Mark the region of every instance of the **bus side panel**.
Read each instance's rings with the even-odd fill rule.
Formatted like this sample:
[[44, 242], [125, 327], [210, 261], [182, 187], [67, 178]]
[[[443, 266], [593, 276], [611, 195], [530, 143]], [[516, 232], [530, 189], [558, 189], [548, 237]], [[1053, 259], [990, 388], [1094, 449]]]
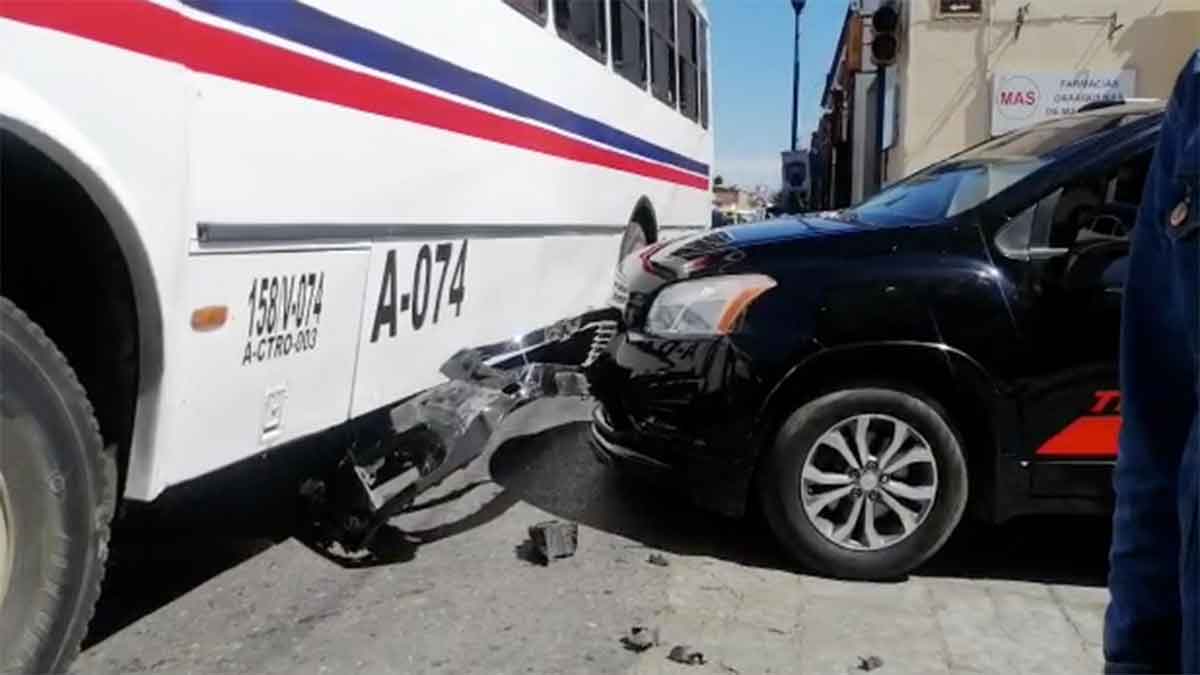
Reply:
[[[583, 224], [624, 226], [641, 196], [649, 196], [659, 216], [681, 212], [689, 204], [708, 205], [707, 191], [499, 143], [228, 80], [198, 75], [202, 97], [196, 102], [191, 159], [194, 208], [197, 222], [264, 225], [263, 238], [271, 238], [270, 225], [316, 224], [324, 226], [386, 224], [390, 225]], [[332, 233], [327, 229], [313, 236], [326, 237]], [[708, 206], [695, 216], [708, 216]]]
[[[306, 82], [314, 93], [352, 91], [356, 95], [347, 107], [270, 88], [296, 86], [290, 78], [265, 76], [269, 86], [252, 85], [199, 73], [192, 162], [195, 204], [199, 220], [220, 222], [389, 223], [579, 223], [624, 225], [640, 197], [649, 197], [661, 225], [700, 225], [709, 222], [710, 191], [505, 144], [504, 140], [482, 140], [495, 125], [480, 121], [474, 130], [450, 131], [384, 115], [395, 89], [416, 90], [470, 110], [481, 110], [507, 118], [510, 114], [426, 85], [260, 33], [255, 39], [322, 64]], [[711, 134], [558, 37], [552, 27], [540, 27], [499, 1], [418, 3], [330, 2], [325, 20], [378, 33], [393, 45], [408, 45], [531, 95], [701, 162], [711, 163]], [[447, 76], [445, 87], [465, 86], [468, 75]], [[568, 131], [532, 122], [563, 138], [573, 138]], [[519, 145], [522, 133], [504, 133]]]
[[437, 368], [458, 350], [520, 336], [532, 329], [601, 305], [609, 294], [619, 241], [618, 236], [561, 236], [517, 239], [482, 238], [420, 242], [380, 242], [373, 247], [364, 308], [352, 415], [362, 414], [444, 380]]
[[[560, 37], [552, 21], [541, 27], [501, 0], [445, 0], [441, 2], [378, 2], [374, 0], [310, 0], [309, 4], [339, 18], [370, 29], [389, 38], [438, 57], [552, 103], [711, 166], [713, 159], [713, 138], [710, 131], [615, 72], [611, 67], [612, 53], [601, 62]], [[661, 224], [695, 225], [709, 222], [712, 195], [707, 191], [680, 189], [682, 198], [658, 205]], [[611, 53], [612, 41], [610, 34], [606, 40]]]
[[344, 422], [349, 408], [359, 330], [360, 306], [369, 253], [361, 249], [194, 255], [187, 260], [187, 306], [193, 308], [227, 308], [227, 320], [220, 326], [197, 325], [196, 314], [179, 331], [181, 385], [173, 391], [174, 418], [156, 464], [156, 484], [165, 487], [232, 463], [258, 451]]
[[[274, 445], [390, 403], [441, 380], [437, 367], [457, 349], [501, 339], [601, 304], [609, 290], [621, 232], [641, 196], [649, 197], [661, 225], [706, 223], [709, 210], [708, 190], [520, 147], [521, 139], [486, 139], [495, 124], [451, 131], [405, 119], [408, 108], [389, 104], [397, 94], [387, 86], [408, 87], [477, 111], [484, 106], [258, 32], [247, 36], [321, 63], [297, 78], [264, 62], [256, 72], [260, 85], [206, 73], [192, 73], [197, 90], [190, 119], [189, 192], [193, 223], [236, 228], [278, 249], [302, 249], [333, 238], [371, 247], [369, 277], [324, 288], [331, 312], [352, 306], [353, 335], [328, 336], [324, 313], [315, 351], [241, 365], [250, 336], [239, 312], [248, 313], [251, 279], [303, 273], [291, 261], [329, 253], [237, 254], [231, 249], [255, 244], [197, 240], [193, 250], [225, 261], [237, 274], [196, 256], [188, 264], [189, 307], [224, 303], [235, 310], [231, 326], [211, 334], [193, 334], [184, 315], [175, 319], [187, 371], [173, 389], [170, 438], [154, 489], [205, 473]], [[326, 8], [357, 24], [420, 48], [702, 162], [711, 161], [711, 137], [679, 114], [502, 3], [359, 3]], [[281, 429], [264, 433], [264, 419], [278, 389], [288, 390]], [[380, 314], [389, 250], [392, 254], [395, 320]], [[287, 261], [280, 271], [242, 269], [242, 258]], [[219, 445], [211, 446], [204, 432], [211, 419], [223, 419]], [[576, 224], [612, 235], [568, 236]], [[455, 279], [465, 236], [477, 237], [467, 243], [463, 272]], [[531, 237], [530, 228], [545, 225], [555, 237]], [[490, 19], [509, 30], [498, 43]], [[243, 33], [237, 25], [204, 17], [217, 26]], [[419, 262], [423, 245], [428, 245], [428, 263]], [[319, 97], [337, 91], [337, 104]], [[435, 227], [438, 235], [422, 236], [424, 227]], [[298, 227], [313, 226], [311, 240]], [[335, 355], [327, 336], [342, 346]]]

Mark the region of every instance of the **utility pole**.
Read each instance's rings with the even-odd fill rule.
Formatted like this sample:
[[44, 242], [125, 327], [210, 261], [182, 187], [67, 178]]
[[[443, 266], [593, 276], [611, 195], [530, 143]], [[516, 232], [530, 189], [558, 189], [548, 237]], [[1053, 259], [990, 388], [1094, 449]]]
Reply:
[[886, 102], [887, 72], [888, 66], [884, 64], [876, 65], [877, 74], [876, 79], [876, 118], [878, 122], [876, 129], [876, 145], [878, 152], [878, 158], [876, 162], [876, 171], [877, 191], [882, 191], [886, 178], [886, 159], [887, 155], [885, 147], [885, 119], [887, 112]]
[[791, 129], [791, 141], [790, 148], [793, 152], [797, 150], [798, 121], [797, 117], [798, 113], [799, 61], [799, 18], [808, 0], [790, 0], [794, 10], [794, 58], [792, 104]]

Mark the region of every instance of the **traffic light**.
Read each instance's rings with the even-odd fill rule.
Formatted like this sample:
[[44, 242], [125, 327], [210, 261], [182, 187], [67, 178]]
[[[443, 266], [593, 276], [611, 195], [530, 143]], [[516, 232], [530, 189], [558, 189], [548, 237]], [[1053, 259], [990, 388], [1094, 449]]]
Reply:
[[781, 153], [782, 183], [782, 194], [785, 200], [784, 204], [780, 205], [780, 210], [785, 213], [797, 213], [805, 210], [808, 201], [809, 185], [809, 151], [785, 151]]
[[881, 66], [892, 65], [896, 60], [900, 47], [899, 35], [900, 9], [897, 0], [883, 0], [871, 17], [871, 25], [874, 33], [871, 45], [871, 57], [874, 64]]

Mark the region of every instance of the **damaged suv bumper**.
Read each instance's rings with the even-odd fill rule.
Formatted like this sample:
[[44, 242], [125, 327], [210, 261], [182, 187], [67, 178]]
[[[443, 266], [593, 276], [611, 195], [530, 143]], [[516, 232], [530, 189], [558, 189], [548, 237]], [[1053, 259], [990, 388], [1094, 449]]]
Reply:
[[724, 338], [668, 339], [618, 331], [607, 350], [587, 370], [591, 394], [600, 402], [592, 417], [590, 444], [596, 457], [603, 463], [678, 485], [699, 506], [728, 515], [743, 514], [760, 440], [754, 432], [753, 414], [763, 386], [753, 377], [744, 353]]
[[640, 452], [633, 447], [639, 441], [634, 434], [622, 433], [614, 428], [603, 405], [598, 405], [593, 412], [590, 441], [593, 450], [598, 460], [607, 465], [620, 465], [642, 470], [650, 474], [666, 474], [678, 469], [662, 460]]

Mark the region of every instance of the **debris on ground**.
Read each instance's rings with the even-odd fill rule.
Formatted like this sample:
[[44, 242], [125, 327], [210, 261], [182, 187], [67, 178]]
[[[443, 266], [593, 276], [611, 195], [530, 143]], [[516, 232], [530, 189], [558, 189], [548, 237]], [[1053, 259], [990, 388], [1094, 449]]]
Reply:
[[557, 559], [570, 557], [575, 554], [578, 543], [578, 524], [571, 522], [566, 522], [554, 520], [539, 523], [529, 528], [529, 537], [538, 553], [549, 563]]
[[736, 668], [722, 661], [719, 664], [723, 671], [730, 673], [734, 675], [740, 675], [740, 671]]
[[883, 660], [878, 656], [872, 655], [867, 657], [859, 657], [858, 670], [865, 671], [871, 671], [879, 668], [883, 666]]
[[665, 567], [669, 566], [669, 562], [666, 557], [659, 553], [651, 553], [647, 560], [648, 563], [656, 566]]
[[659, 629], [656, 627], [634, 626], [630, 629], [629, 633], [621, 638], [621, 642], [626, 649], [636, 652], [643, 652], [659, 644]]
[[704, 665], [706, 661], [703, 653], [687, 645], [677, 645], [672, 649], [668, 655], [668, 659], [675, 662], [687, 665]]

